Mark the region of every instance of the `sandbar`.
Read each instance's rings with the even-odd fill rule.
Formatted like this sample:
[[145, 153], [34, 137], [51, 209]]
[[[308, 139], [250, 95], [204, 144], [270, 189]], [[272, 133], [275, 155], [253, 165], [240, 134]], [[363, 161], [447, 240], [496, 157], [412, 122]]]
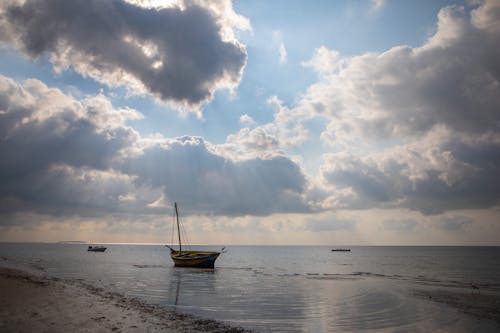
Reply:
[[469, 290], [471, 291], [445, 289], [441, 290], [427, 290], [422, 289], [413, 291], [414, 296], [438, 303], [447, 305], [475, 318], [479, 320], [490, 320], [498, 325], [500, 322], [500, 295], [478, 290]]

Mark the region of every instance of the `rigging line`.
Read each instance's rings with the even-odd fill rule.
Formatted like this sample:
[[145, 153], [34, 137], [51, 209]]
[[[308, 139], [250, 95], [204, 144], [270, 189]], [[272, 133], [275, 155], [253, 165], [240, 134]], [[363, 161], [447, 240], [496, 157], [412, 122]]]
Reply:
[[173, 246], [174, 233], [175, 231], [174, 232], [175, 226], [175, 211], [173, 214], [171, 228], [171, 240], [170, 245]]
[[184, 229], [185, 236], [186, 238], [186, 242], [190, 248], [191, 250], [191, 246], [192, 244], [189, 237], [189, 234], [185, 228]]
[[186, 227], [182, 227], [184, 228], [182, 229], [186, 242], [187, 246], [188, 244], [190, 251], [191, 249], [191, 242], [188, 235], [189, 235], [186, 229]]
[[184, 243], [186, 244], [186, 248], [189, 249], [190, 249], [190, 241], [189, 241], [185, 227], [184, 228], [183, 223], [180, 223], [181, 231], [182, 238], [184, 239]]
[[191, 250], [190, 241], [188, 237], [188, 234], [182, 222], [183, 221], [179, 213], [179, 222], [181, 237], [183, 240], [183, 245], [185, 245], [187, 250]]

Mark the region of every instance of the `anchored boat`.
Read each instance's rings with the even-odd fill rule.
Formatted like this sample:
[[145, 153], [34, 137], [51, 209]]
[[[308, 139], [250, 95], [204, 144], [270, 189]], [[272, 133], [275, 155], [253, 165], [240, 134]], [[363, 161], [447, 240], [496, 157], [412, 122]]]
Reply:
[[104, 252], [107, 248], [103, 246], [88, 246], [88, 247], [87, 251], [94, 252]]
[[177, 227], [179, 247], [179, 250], [176, 250], [171, 247], [167, 245], [171, 251], [170, 255], [176, 267], [185, 267], [208, 268], [214, 268], [215, 261], [224, 250], [224, 247], [220, 252], [214, 251], [187, 251], [182, 249], [181, 235], [179, 221], [179, 216], [177, 203], [174, 203]]

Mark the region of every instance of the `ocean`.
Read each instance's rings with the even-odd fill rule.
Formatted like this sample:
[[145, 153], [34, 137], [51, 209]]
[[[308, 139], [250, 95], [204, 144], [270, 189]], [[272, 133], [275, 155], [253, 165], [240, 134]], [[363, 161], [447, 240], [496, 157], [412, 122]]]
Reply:
[[[499, 327], [497, 322], [468, 315], [454, 307], [418, 296], [418, 291], [433, 292], [447, 291], [472, 294], [476, 293], [500, 295], [500, 247], [394, 247], [376, 246], [370, 247], [352, 246], [350, 252], [331, 252], [332, 247], [316, 246], [229, 246], [217, 261], [215, 269], [174, 268], [167, 248], [160, 245], [105, 245], [109, 248], [103, 253], [86, 252], [87, 244], [26, 243], [0, 243], [1, 261], [42, 270], [51, 276], [83, 281], [108, 290], [187, 313], [221, 321], [261, 332], [416, 332], [437, 331], [450, 332], [493, 331]], [[194, 246], [190, 249], [221, 249], [217, 247]], [[471, 288], [471, 283], [478, 287], [479, 291]]]

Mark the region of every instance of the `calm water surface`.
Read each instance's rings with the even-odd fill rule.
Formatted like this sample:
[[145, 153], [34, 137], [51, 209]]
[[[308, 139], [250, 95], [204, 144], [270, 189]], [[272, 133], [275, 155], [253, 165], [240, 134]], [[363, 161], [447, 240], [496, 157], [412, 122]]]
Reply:
[[[253, 247], [233, 246], [217, 260], [215, 270], [174, 268], [167, 247], [151, 245], [109, 245], [105, 253], [86, 252], [86, 244], [5, 244], [0, 244], [0, 254], [3, 260], [46, 270], [52, 276], [82, 280], [110, 290], [189, 313], [265, 332], [326, 332], [369, 331], [391, 332], [396, 331], [432, 331], [461, 332], [495, 330], [498, 324], [472, 318], [449, 307], [412, 296], [415, 289], [443, 289], [470, 292], [470, 283], [480, 285], [483, 293], [500, 294], [500, 247], [351, 247], [352, 252], [331, 252], [329, 247]], [[191, 247], [198, 250], [204, 247]]]

